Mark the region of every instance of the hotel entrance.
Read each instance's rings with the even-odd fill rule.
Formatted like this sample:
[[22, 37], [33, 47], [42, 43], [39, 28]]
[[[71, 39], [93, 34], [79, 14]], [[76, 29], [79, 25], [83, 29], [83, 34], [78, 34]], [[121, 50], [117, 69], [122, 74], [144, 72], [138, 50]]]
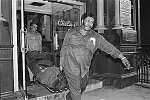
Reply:
[[[0, 57], [1, 69], [1, 87], [0, 91], [2, 100], [5, 99], [11, 100], [15, 100], [17, 96], [13, 93], [21, 90], [26, 92], [23, 93], [28, 94], [26, 91], [31, 84], [30, 85], [31, 80], [30, 75], [29, 76], [31, 70], [32, 73], [34, 77], [34, 73], [31, 68], [29, 71], [29, 66], [27, 66], [30, 61], [26, 56], [28, 51], [26, 44], [26, 38], [27, 34], [31, 31], [31, 23], [33, 23], [37, 25], [37, 30], [35, 31], [41, 35], [42, 52], [41, 50], [39, 53], [43, 52], [42, 53], [46, 54], [47, 59], [46, 60], [46, 64], [49, 64], [54, 67], [59, 68], [59, 52], [61, 48], [64, 36], [65, 36], [66, 32], [72, 28], [80, 25], [80, 19], [82, 14], [86, 11], [85, 8], [85, 3], [80, 1], [68, 0], [0, 0], [1, 9], [0, 10], [0, 26], [1, 30], [0, 37], [0, 53], [2, 56]], [[39, 56], [34, 55], [36, 56], [35, 58]], [[42, 58], [38, 59], [39, 60]]]
[[[55, 73], [56, 75], [55, 70], [60, 70], [59, 69], [59, 61], [60, 51], [63, 41], [63, 39], [67, 31], [77, 26], [80, 26], [80, 20], [81, 16], [85, 11], [85, 3], [77, 1], [68, 0], [64, 1], [42, 0], [24, 0], [24, 2], [20, 1], [22, 0], [17, 0], [16, 5], [17, 5], [16, 9], [17, 29], [17, 36], [18, 58], [18, 80], [19, 87], [20, 87], [24, 88], [22, 89], [28, 92], [24, 93], [26, 94], [27, 98], [32, 93], [28, 91], [29, 87], [34, 86], [32, 85], [38, 84], [47, 91], [51, 93], [57, 91], [53, 90], [51, 92], [51, 88], [48, 87], [48, 85], [50, 74], [51, 72], [53, 76]], [[36, 33], [40, 34], [41, 38], [42, 50], [37, 53], [33, 55], [34, 50], [30, 51], [29, 45], [34, 45], [32, 44], [25, 45], [28, 43], [26, 36], [32, 31], [31, 28], [33, 23], [36, 24], [37, 28]], [[35, 77], [39, 80], [35, 82]], [[61, 94], [66, 94], [67, 92], [65, 91]], [[43, 85], [43, 81], [44, 79], [44, 83]], [[54, 96], [53, 94], [52, 99]], [[28, 53], [31, 52], [30, 54]], [[55, 69], [54, 71], [53, 68]], [[45, 72], [50, 72], [48, 73]]]

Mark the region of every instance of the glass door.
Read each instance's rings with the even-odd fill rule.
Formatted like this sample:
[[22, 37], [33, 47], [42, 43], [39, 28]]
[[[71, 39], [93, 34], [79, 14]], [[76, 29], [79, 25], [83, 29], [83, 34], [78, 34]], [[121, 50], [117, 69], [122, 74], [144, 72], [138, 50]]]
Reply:
[[52, 23], [53, 29], [52, 27], [53, 31], [53, 48], [54, 60], [55, 66], [59, 67], [59, 58], [60, 52], [63, 42], [65, 35], [66, 34], [68, 30], [72, 29], [72, 28], [80, 26], [80, 18], [82, 14], [81, 13], [85, 10], [83, 9], [82, 9], [84, 5], [84, 2], [83, 5], [80, 1], [79, 5], [71, 3], [70, 3], [66, 1], [67, 2], [52, 2], [52, 21], [53, 19]]
[[[57, 1], [51, 0], [24, 0], [24, 26], [26, 30], [27, 33], [25, 33], [26, 36], [26, 34], [31, 31], [31, 23], [35, 23], [37, 26], [37, 32], [41, 34], [42, 38], [42, 51], [47, 53], [50, 54], [49, 59], [50, 57], [50, 61], [55, 65], [53, 66], [59, 67], [59, 55], [60, 51], [63, 41], [65, 35], [67, 31], [71, 29], [80, 25], [80, 20], [82, 13], [84, 13], [85, 12], [84, 7], [85, 9], [85, 4], [81, 2], [72, 0], [66, 0], [60, 1], [62, 0]], [[22, 66], [21, 49], [22, 49], [20, 43], [21, 45], [21, 35], [20, 31], [21, 27], [21, 8], [20, 4], [21, 0], [17, 0], [17, 43], [19, 53], [17, 54], [19, 55], [18, 58], [19, 66], [21, 66], [21, 67], [18, 68], [19, 79], [19, 83], [22, 84], [22, 70], [23, 72]], [[30, 80], [28, 74], [29, 72], [27, 68], [26, 75], [27, 75], [26, 81], [27, 85], [29, 80], [30, 83]], [[26, 59], [26, 64], [28, 63]]]

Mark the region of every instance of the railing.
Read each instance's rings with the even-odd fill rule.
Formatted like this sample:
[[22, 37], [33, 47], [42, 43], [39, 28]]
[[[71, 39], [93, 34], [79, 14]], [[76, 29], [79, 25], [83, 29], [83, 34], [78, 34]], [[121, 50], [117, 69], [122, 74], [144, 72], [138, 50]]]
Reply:
[[140, 53], [136, 53], [136, 57], [135, 62], [136, 62], [137, 70], [139, 81], [140, 83], [141, 81], [141, 84], [145, 83], [150, 85], [150, 52], [138, 52]]

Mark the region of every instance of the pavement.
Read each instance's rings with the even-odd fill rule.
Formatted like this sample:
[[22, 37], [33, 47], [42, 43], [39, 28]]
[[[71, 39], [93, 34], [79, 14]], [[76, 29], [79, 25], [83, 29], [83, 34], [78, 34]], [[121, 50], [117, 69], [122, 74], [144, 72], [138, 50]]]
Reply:
[[[90, 80], [88, 85], [85, 91], [82, 96], [82, 100], [150, 100], [150, 88], [145, 88], [141, 86], [136, 85], [132, 85], [124, 88], [122, 89], [118, 89], [112, 86], [103, 86], [102, 82], [100, 81], [94, 80]], [[56, 94], [52, 94], [45, 88], [39, 85], [36, 85], [28, 87], [28, 93], [33, 95], [33, 97], [27, 100], [66, 100], [65, 99], [65, 95], [70, 91], [65, 91], [61, 93]], [[23, 100], [22, 98], [18, 98], [17, 100]], [[54, 98], [55, 96], [55, 99]]]
[[144, 88], [140, 86], [134, 85], [121, 89], [117, 89], [111, 86], [105, 86], [101, 88], [86, 92], [84, 92], [82, 96], [82, 100], [150, 100], [150, 89], [148, 88]]

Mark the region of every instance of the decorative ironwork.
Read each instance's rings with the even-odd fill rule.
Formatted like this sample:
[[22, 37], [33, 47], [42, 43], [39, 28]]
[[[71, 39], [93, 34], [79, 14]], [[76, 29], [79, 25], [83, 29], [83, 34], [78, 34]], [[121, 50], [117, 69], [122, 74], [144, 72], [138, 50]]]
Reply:
[[138, 76], [139, 80], [139, 82], [143, 83], [147, 83], [150, 84], [150, 53], [146, 53], [142, 52], [143, 53], [137, 53], [136, 56], [136, 60], [135, 58], [136, 63]]

